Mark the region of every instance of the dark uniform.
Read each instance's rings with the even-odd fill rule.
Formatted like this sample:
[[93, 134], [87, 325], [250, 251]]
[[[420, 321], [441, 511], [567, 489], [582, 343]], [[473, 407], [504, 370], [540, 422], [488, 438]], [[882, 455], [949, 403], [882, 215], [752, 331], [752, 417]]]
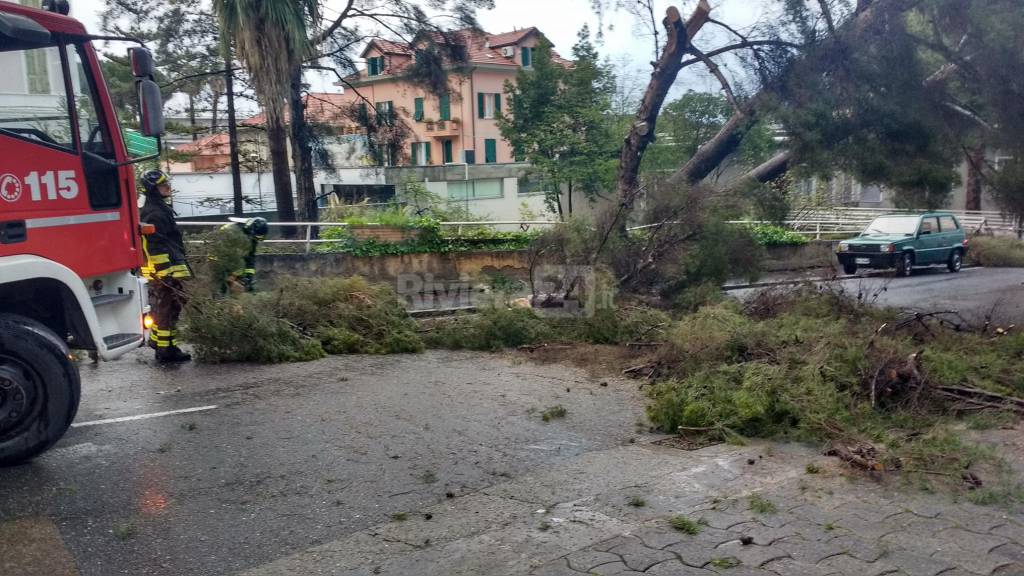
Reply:
[[145, 262], [142, 272], [149, 281], [149, 295], [154, 323], [151, 332], [150, 345], [155, 348], [158, 361], [175, 362], [188, 361], [192, 357], [177, 347], [177, 323], [182, 309], [187, 300], [182, 281], [191, 278], [192, 274], [187, 262], [183, 239], [175, 221], [175, 214], [165, 197], [160, 194], [159, 186], [168, 184], [167, 176], [159, 171], [150, 171], [143, 176], [142, 181], [145, 188], [145, 202], [140, 215], [141, 222], [155, 226], [155, 233], [143, 236], [142, 240]]
[[[244, 268], [232, 274], [232, 279], [240, 283], [246, 292], [253, 292], [255, 288], [256, 262], [256, 255], [259, 243], [267, 235], [269, 227], [265, 219], [257, 217], [247, 219], [231, 218], [232, 223], [225, 225], [224, 229], [236, 228], [246, 235], [250, 241], [250, 248], [244, 258]], [[227, 291], [226, 285], [222, 291]]]

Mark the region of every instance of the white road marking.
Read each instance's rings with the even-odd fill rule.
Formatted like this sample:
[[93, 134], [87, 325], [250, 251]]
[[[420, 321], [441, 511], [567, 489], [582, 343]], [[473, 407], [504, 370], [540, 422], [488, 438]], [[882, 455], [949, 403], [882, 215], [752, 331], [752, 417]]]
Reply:
[[81, 427], [116, 423], [140, 420], [179, 414], [190, 413], [211, 410], [219, 407], [216, 405], [205, 406], [162, 412], [114, 418], [74, 423], [70, 427]]

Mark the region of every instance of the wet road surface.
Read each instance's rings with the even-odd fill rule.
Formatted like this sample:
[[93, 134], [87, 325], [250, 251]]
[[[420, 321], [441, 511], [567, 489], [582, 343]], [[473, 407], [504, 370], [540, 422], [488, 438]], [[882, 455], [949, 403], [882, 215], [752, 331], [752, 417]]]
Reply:
[[[915, 270], [912, 276], [907, 278], [888, 275], [852, 278], [835, 281], [835, 285], [841, 287], [852, 295], [863, 294], [866, 299], [876, 302], [880, 305], [926, 312], [945, 310], [958, 310], [971, 322], [982, 322], [990, 312], [994, 323], [1024, 325], [1024, 268], [967, 268], [956, 274], [951, 274], [943, 268], [925, 268]], [[764, 288], [745, 288], [728, 291], [731, 295], [743, 299]]]
[[[386, 521], [395, 513], [408, 512], [491, 486], [587, 452], [628, 444], [644, 411], [635, 383], [598, 380], [572, 368], [532, 364], [497, 355], [433, 351], [421, 355], [333, 357], [310, 363], [270, 366], [186, 366], [178, 369], [153, 367], [145, 350], [116, 362], [83, 366], [83, 400], [76, 425], [56, 447], [30, 464], [0, 471], [0, 574], [114, 575], [207, 575], [236, 573]], [[539, 412], [558, 403], [569, 409], [567, 418], [544, 424]], [[205, 410], [138, 419], [125, 418], [193, 408]]]

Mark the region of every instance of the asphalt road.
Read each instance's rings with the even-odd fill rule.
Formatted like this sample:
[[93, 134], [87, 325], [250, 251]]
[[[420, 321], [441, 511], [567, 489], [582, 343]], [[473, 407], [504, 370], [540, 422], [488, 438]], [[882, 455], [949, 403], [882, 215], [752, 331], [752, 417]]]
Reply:
[[[879, 305], [924, 312], [956, 310], [971, 322], [984, 322], [986, 317], [991, 315], [992, 321], [998, 325], [1014, 324], [1024, 328], [1024, 268], [966, 268], [955, 274], [947, 272], [944, 268], [926, 268], [913, 271], [911, 278], [897, 277], [891, 274], [872, 276], [864, 276], [834, 281], [835, 285], [845, 290], [853, 296], [862, 295], [866, 299]], [[745, 288], [728, 291], [731, 295], [743, 299], [765, 288]]]
[[[83, 367], [83, 403], [75, 424], [211, 406], [208, 410], [76, 427], [51, 451], [30, 464], [0, 471], [0, 572], [4, 575], [231, 575], [389, 520], [393, 513], [409, 512], [472, 492], [588, 452], [628, 444], [643, 413], [643, 400], [634, 383], [613, 380], [607, 385], [573, 368], [532, 364], [500, 355], [440, 352], [400, 356], [340, 356], [309, 363], [273, 366], [195, 365], [178, 369], [156, 368], [143, 350], [117, 362]], [[569, 410], [565, 418], [544, 424], [538, 412], [560, 403]]]

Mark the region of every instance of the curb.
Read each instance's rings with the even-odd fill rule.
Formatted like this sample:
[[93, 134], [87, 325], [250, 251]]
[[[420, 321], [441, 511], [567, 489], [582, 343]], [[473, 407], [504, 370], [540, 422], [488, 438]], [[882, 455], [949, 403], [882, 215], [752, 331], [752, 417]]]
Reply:
[[[759, 282], [744, 284], [730, 284], [722, 286], [722, 291], [726, 292], [743, 289], [791, 285], [809, 282], [840, 281], [861, 278], [867, 278], [883, 276], [890, 274], [893, 270], [877, 270], [861, 274], [847, 275], [839, 275], [827, 277], [810, 277], [786, 280]], [[977, 269], [984, 267], [975, 265], [964, 265], [960, 270]]]

